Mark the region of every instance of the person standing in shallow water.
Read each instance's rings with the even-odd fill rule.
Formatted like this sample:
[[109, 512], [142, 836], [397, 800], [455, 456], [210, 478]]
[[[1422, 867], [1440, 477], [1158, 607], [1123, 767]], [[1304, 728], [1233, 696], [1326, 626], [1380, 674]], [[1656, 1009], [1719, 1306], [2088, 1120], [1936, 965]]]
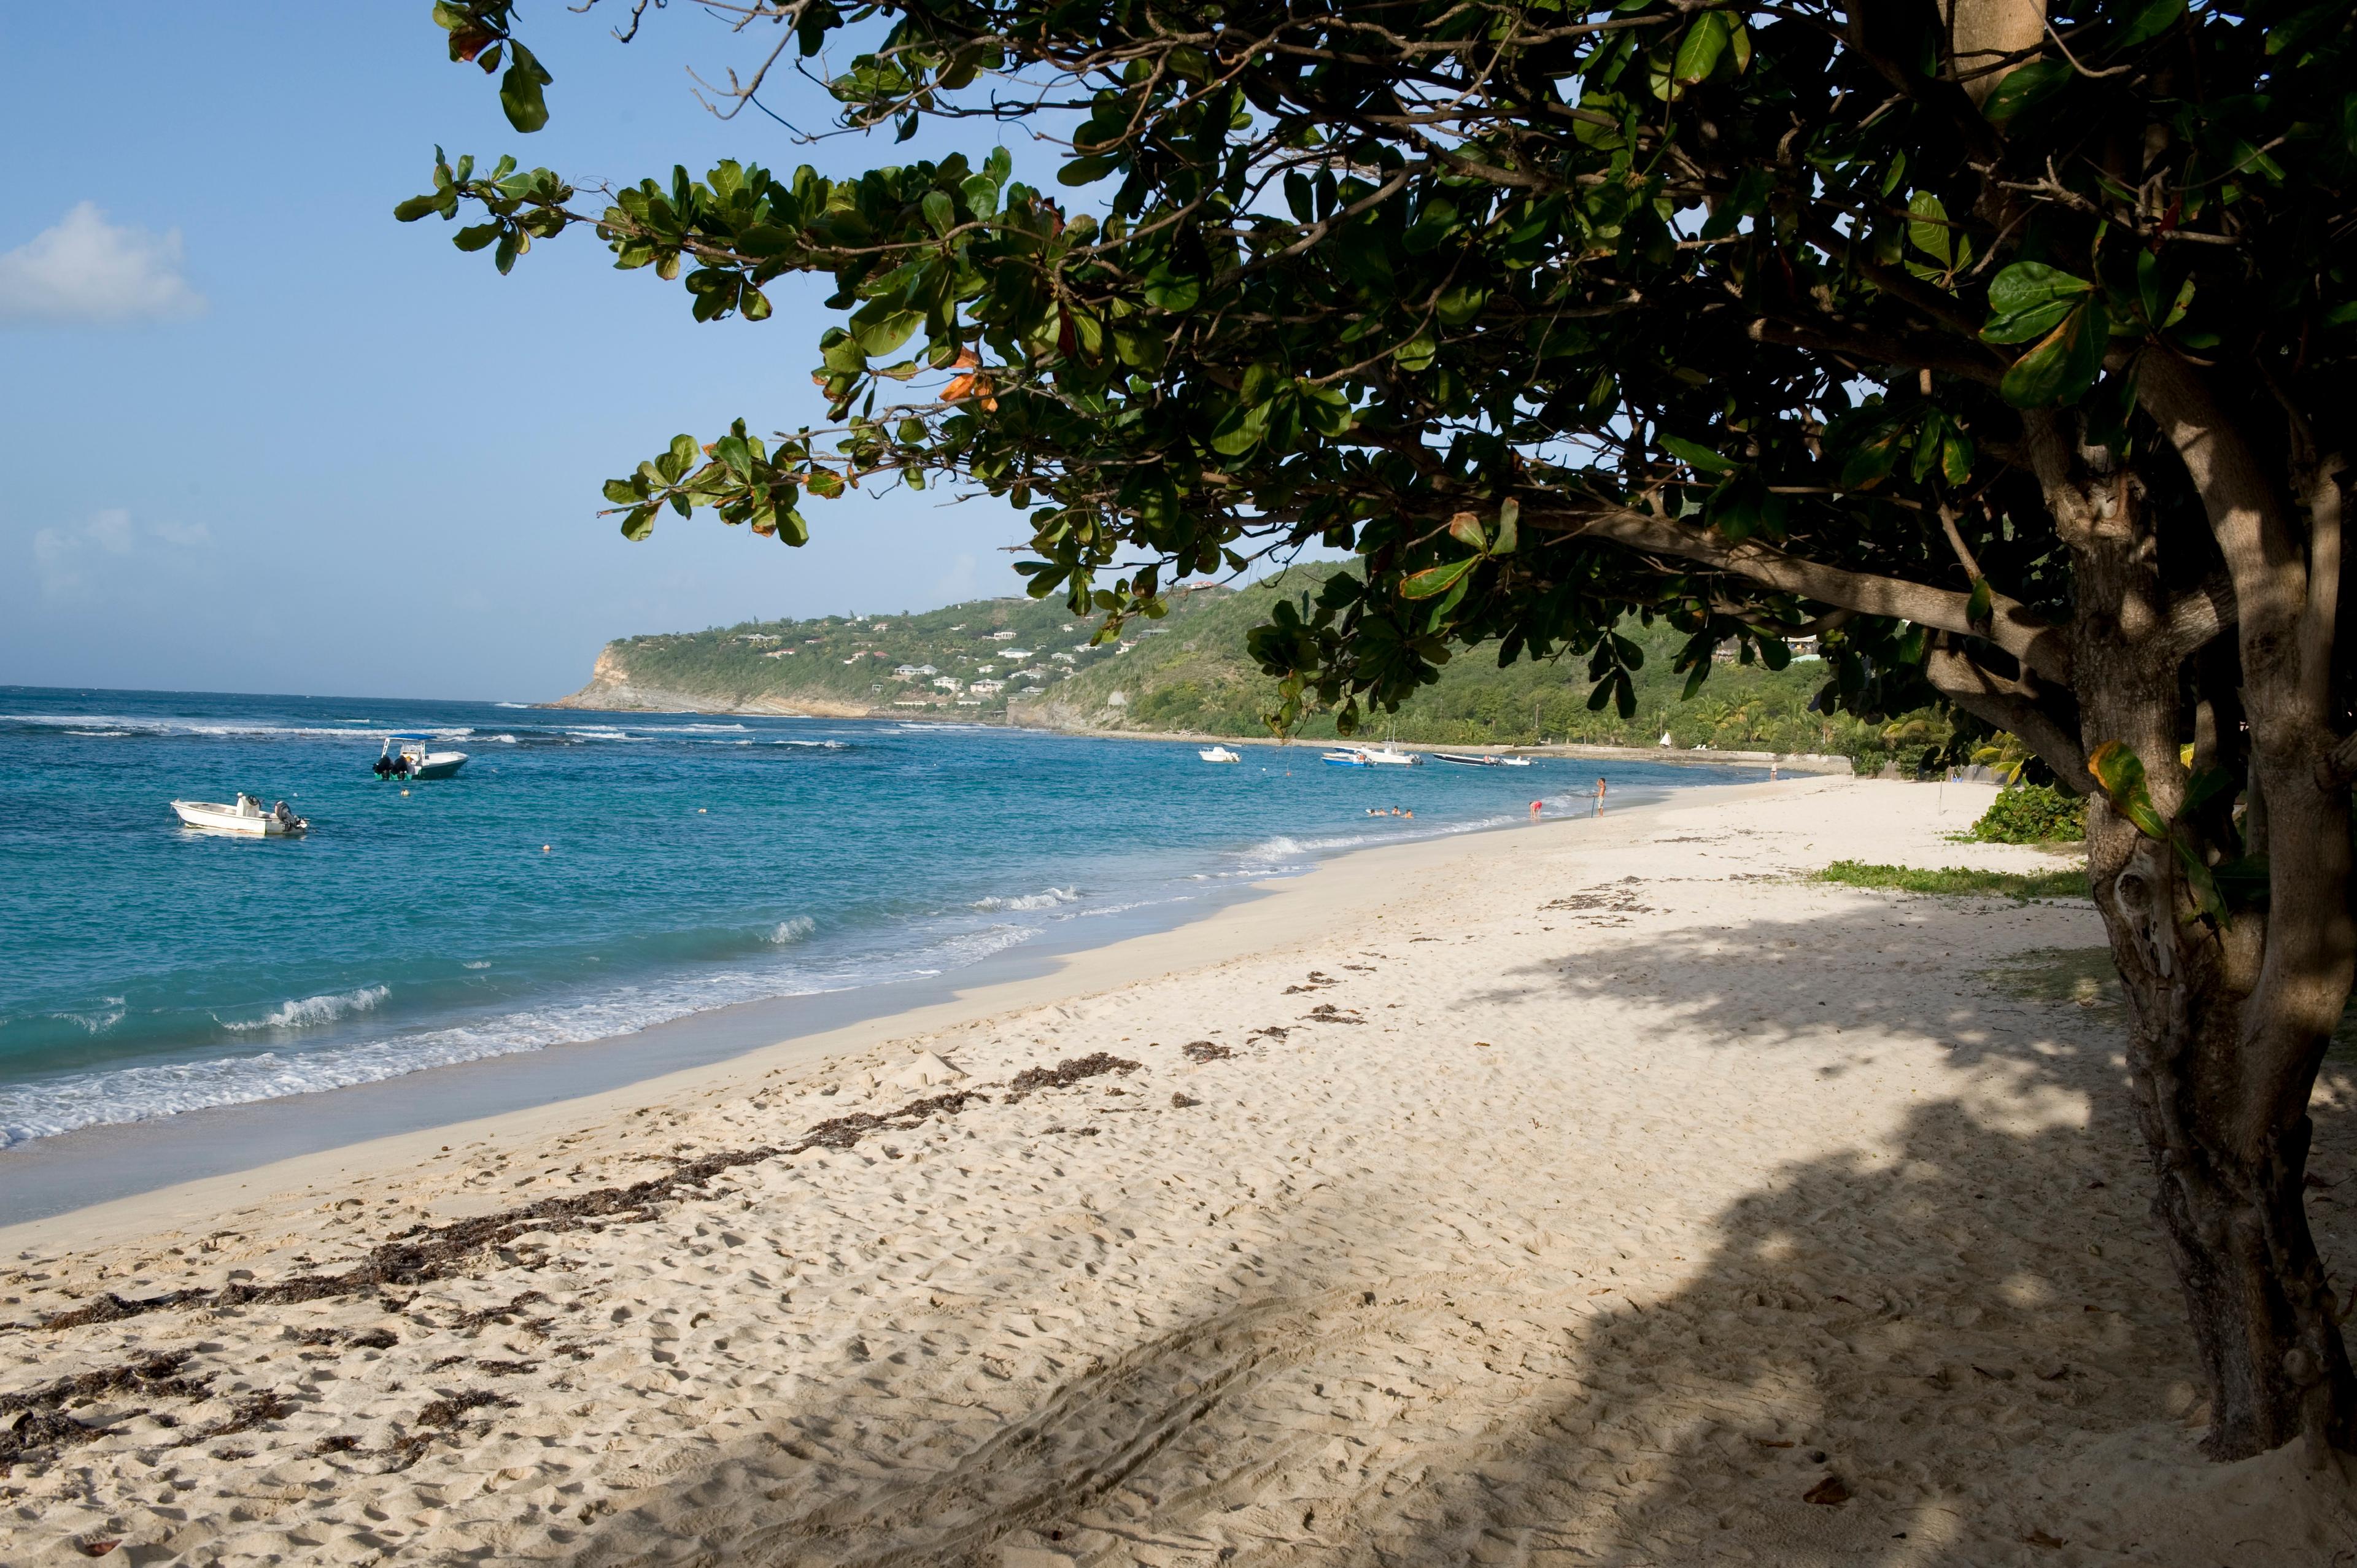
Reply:
[[1608, 789], [1607, 780], [1599, 775], [1595, 780], [1591, 815], [1599, 815], [1604, 803]]

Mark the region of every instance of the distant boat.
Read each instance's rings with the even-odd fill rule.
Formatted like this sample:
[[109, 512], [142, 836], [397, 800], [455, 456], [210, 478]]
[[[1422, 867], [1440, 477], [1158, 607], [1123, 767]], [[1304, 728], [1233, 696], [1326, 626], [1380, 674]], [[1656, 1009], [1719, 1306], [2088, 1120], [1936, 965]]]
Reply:
[[1368, 754], [1363, 751], [1352, 749], [1340, 749], [1324, 752], [1321, 759], [1329, 766], [1365, 767], [1373, 766], [1373, 762]]
[[296, 836], [307, 831], [307, 820], [296, 815], [283, 800], [265, 810], [257, 798], [240, 792], [233, 804], [174, 800], [169, 804], [186, 827], [252, 836]]
[[1227, 764], [1241, 763], [1241, 754], [1222, 745], [1208, 748], [1199, 749], [1198, 756], [1203, 761], [1209, 763], [1223, 763]]
[[379, 779], [425, 781], [449, 779], [468, 760], [468, 754], [455, 751], [430, 751], [427, 745], [435, 737], [421, 734], [394, 734], [388, 736], [372, 770]]
[[1529, 758], [1491, 754], [1479, 754], [1436, 752], [1432, 756], [1440, 762], [1464, 766], [1527, 768], [1532, 765]]
[[1370, 765], [1382, 766], [1421, 766], [1424, 760], [1422, 754], [1402, 751], [1387, 746], [1366, 749], [1361, 754]]

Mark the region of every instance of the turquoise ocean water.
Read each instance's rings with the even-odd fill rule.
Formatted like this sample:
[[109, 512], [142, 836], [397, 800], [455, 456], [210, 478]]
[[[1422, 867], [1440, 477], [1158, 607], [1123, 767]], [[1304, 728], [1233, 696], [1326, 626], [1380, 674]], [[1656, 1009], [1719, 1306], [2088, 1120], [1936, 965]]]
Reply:
[[[1619, 802], [1666, 787], [1756, 779], [1764, 769], [1542, 760], [1529, 769], [1326, 768], [1313, 747], [1244, 747], [1242, 766], [1201, 764], [1191, 746], [914, 723], [597, 714], [485, 703], [0, 688], [0, 1148], [69, 1131], [395, 1078], [433, 1067], [612, 1036], [706, 1009], [946, 973], [1026, 943], [1085, 944], [1089, 922], [1180, 921], [1222, 893], [1357, 846], [1524, 822], [1533, 798], [1575, 811], [1599, 771]], [[229, 800], [239, 789], [291, 802], [313, 825], [306, 839], [255, 841], [187, 832], [169, 812], [169, 799]], [[370, 775], [384, 731], [426, 730], [472, 758], [457, 779], [402, 786]], [[1396, 803], [1415, 819], [1366, 816]]]

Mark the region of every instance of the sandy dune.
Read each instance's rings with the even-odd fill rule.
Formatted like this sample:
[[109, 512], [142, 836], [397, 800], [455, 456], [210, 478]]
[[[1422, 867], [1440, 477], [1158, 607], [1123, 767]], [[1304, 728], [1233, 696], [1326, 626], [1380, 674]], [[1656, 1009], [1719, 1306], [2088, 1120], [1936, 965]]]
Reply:
[[[2357, 1564], [2348, 1479], [2288, 1452], [2233, 1468], [2206, 1466], [2175, 1289], [2150, 1231], [2109, 1008], [2078, 1004], [2050, 954], [2101, 943], [2087, 907], [1902, 897], [1793, 881], [1835, 857], [2046, 868], [2040, 853], [1947, 843], [1988, 791], [1810, 779], [1687, 797], [1674, 809], [1356, 856], [1255, 905], [1162, 939], [1159, 978], [1029, 1001], [818, 1065], [760, 1055], [590, 1107], [357, 1152], [340, 1179], [255, 1172], [245, 1200], [188, 1225], [187, 1193], [0, 1235], [0, 1563], [158, 1562], [920, 1564]], [[2336, 1071], [2320, 1099], [2316, 1213], [2330, 1263], [2357, 1270], [2352, 1090]]]

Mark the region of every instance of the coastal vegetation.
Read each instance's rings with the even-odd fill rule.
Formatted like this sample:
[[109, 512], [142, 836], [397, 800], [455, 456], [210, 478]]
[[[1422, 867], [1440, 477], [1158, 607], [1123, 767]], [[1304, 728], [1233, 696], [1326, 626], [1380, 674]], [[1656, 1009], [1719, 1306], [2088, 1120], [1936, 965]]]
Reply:
[[[1019, 119], [1057, 140], [1060, 193], [1017, 179], [1004, 149], [834, 175], [731, 160], [587, 196], [554, 171], [442, 160], [398, 218], [468, 217], [455, 239], [508, 270], [531, 244], [586, 225], [630, 268], [683, 285], [696, 320], [770, 318], [769, 284], [791, 272], [831, 275], [841, 317], [814, 344], [829, 429], [681, 433], [604, 490], [629, 537], [699, 508], [791, 544], [807, 537], [803, 499], [896, 481], [1000, 496], [1030, 517], [1030, 591], [1102, 619], [1101, 639], [1165, 615], [1172, 588], [1317, 545], [1357, 557], [1304, 607], [1283, 598], [1247, 644], [1293, 716], [1322, 706], [1343, 730], [1397, 711], [1469, 650], [1581, 660], [1596, 706], [1637, 715], [1636, 613], [1684, 634], [1674, 663], [1699, 693], [1724, 646], [1783, 669], [1797, 638], [1819, 638], [1836, 703], [1869, 723], [1941, 695], [1975, 722], [2016, 734], [2088, 808], [2091, 885], [2130, 1000], [2129, 1083], [2211, 1411], [2207, 1451], [2231, 1460], [2289, 1443], [2357, 1450], [2357, 1387], [2304, 1198], [2310, 1093], [2357, 964], [2349, 810], [2357, 761], [2341, 529], [2357, 329], [2357, 5], [2291, 0], [1957, 0], [1755, 8], [1705, 0], [1373, 0], [1072, 7], [1027, 0], [741, 0], [731, 106], [754, 102], [770, 69], [823, 72], [848, 133]], [[512, 0], [440, 0], [450, 56], [494, 68], [519, 132], [545, 120], [547, 74], [512, 35]]]
[[[1337, 567], [1307, 564], [1238, 591], [1212, 585], [1169, 596], [1163, 619], [1133, 621], [1114, 642], [1092, 642], [1095, 622], [1073, 618], [1061, 602], [1013, 598], [965, 602], [932, 611], [748, 622], [699, 632], [635, 636], [608, 645], [599, 680], [573, 699], [589, 706], [611, 701], [616, 681], [718, 710], [822, 703], [1029, 725], [1263, 738], [1283, 700], [1280, 682], [1254, 665], [1244, 645], [1280, 598], [1315, 597]], [[1633, 714], [1590, 706], [1581, 663], [1527, 660], [1501, 667], [1490, 649], [1453, 661], [1383, 724], [1402, 742], [1439, 745], [1532, 745], [1542, 741], [1656, 747], [1666, 734], [1674, 749], [1760, 750], [1849, 756], [1869, 773], [1896, 757], [1949, 754], [1955, 726], [1932, 706], [1874, 724], [1817, 702], [1827, 678], [1824, 662], [1804, 656], [1779, 670], [1729, 660], [1691, 700], [1674, 661], [1684, 638], [1672, 628], [1631, 620], [1624, 634], [1636, 649]], [[1290, 730], [1310, 742], [1338, 736], [1337, 714], [1310, 710]]]
[[2082, 870], [2010, 873], [1956, 867], [1932, 869], [1840, 860], [1815, 875], [1816, 881], [1847, 886], [1935, 895], [2003, 897], [2020, 902], [2041, 898], [2085, 898], [2088, 895], [2087, 878]]
[[2004, 789], [1968, 833], [1976, 842], [2032, 844], [2082, 840], [2086, 832], [2086, 802], [2050, 785], [2021, 784]]

